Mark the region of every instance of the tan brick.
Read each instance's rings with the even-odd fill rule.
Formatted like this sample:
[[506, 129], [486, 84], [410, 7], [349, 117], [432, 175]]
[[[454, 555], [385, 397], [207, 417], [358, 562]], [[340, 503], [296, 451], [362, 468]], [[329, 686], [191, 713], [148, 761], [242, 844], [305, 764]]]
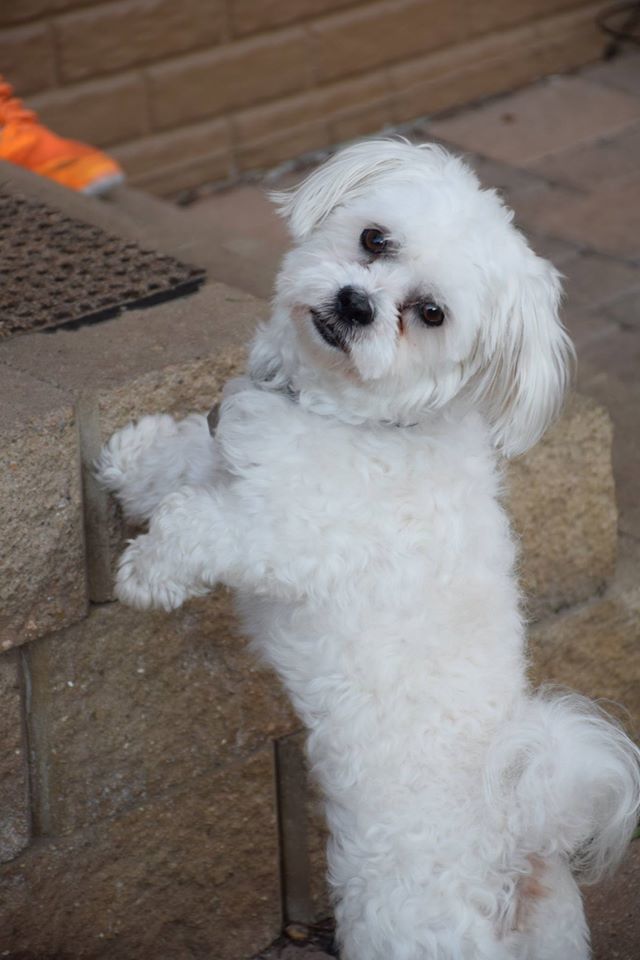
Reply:
[[20, 0], [20, 2], [7, 2], [0, 4], [0, 26], [17, 23], [33, 19], [49, 12], [56, 8], [56, 0]]
[[24, 732], [24, 721], [22, 712], [20, 670], [17, 651], [12, 651], [0, 656], [0, 729], [2, 733], [2, 751], [0, 755], [0, 862], [11, 860], [27, 845], [30, 835], [30, 817], [28, 791], [27, 748]]
[[72, 832], [160, 795], [167, 790], [249, 755], [298, 726], [275, 675], [261, 667], [239, 633], [228, 592], [221, 589], [211, 597], [191, 603], [172, 615], [140, 613], [115, 603], [98, 606], [75, 628], [47, 637], [28, 650], [31, 678], [31, 742], [38, 758], [37, 821], [41, 832], [54, 835]]
[[283, 160], [384, 126], [391, 118], [391, 104], [385, 75], [373, 75], [338, 83], [236, 114], [233, 118], [240, 167], [244, 169], [258, 166], [267, 167]]
[[0, 381], [0, 544], [0, 650], [4, 650], [75, 622], [85, 614], [87, 604], [77, 432], [73, 409], [62, 392], [23, 373], [3, 366]]
[[231, 0], [230, 12], [233, 30], [236, 35], [243, 35], [285, 25], [300, 20], [318, 16], [329, 11], [352, 4], [355, 0]]
[[179, 4], [173, 0], [121, 0], [70, 13], [55, 22], [59, 61], [63, 80], [78, 80], [104, 73], [110, 73], [184, 52], [217, 44], [222, 39], [224, 28], [224, 5], [221, 0], [183, 0]]
[[461, 40], [467, 33], [463, 18], [452, 14], [450, 3], [445, 0], [385, 0], [343, 12], [313, 23], [309, 28], [313, 41], [313, 53], [318, 78], [322, 83], [351, 74], [363, 73], [386, 64], [445, 46]]
[[277, 836], [272, 747], [264, 747], [248, 759], [169, 790], [164, 796], [79, 833], [37, 843], [0, 869], [0, 925], [3, 951], [23, 955], [119, 959], [208, 957], [218, 960], [247, 960], [279, 933], [280, 919]]
[[[594, 23], [594, 15], [602, 5], [598, 4], [551, 19], [491, 36], [391, 67], [389, 71], [396, 93], [395, 122], [403, 122], [513, 88], [550, 73], [579, 65], [597, 57], [601, 53], [602, 37]], [[447, 124], [454, 125], [454, 119], [433, 125], [433, 132], [445, 140], [449, 135]]]
[[339, 143], [345, 140], [378, 132], [393, 121], [392, 93], [388, 76], [386, 72], [377, 71], [371, 75], [323, 89], [323, 101], [328, 120], [330, 139], [331, 143]]
[[150, 68], [148, 72], [154, 126], [161, 129], [182, 124], [277, 97], [309, 85], [307, 39], [302, 31], [292, 29], [225, 46], [218, 50], [193, 55]]
[[18, 95], [23, 96], [51, 86], [55, 83], [55, 70], [52, 40], [48, 25], [40, 23], [8, 30], [0, 30], [0, 62], [3, 76], [7, 78], [14, 87]]
[[[552, 16], [567, 8], [579, 6], [575, 0], [519, 0], [515, 3], [511, 0], [487, 0], [482, 3], [465, 3], [463, 16], [467, 27], [467, 32], [469, 37], [479, 36], [488, 32], [502, 30], [532, 21]], [[582, 7], [586, 3], [582, 0]]]
[[143, 136], [148, 130], [144, 85], [141, 77], [131, 74], [125, 74], [120, 76], [60, 89], [33, 98], [30, 103], [39, 113], [43, 121], [61, 135], [75, 138], [100, 146], [105, 146]]
[[232, 117], [239, 169], [267, 168], [294, 156], [316, 149], [329, 146], [329, 134], [323, 111], [323, 99], [320, 91], [311, 91], [304, 94], [240, 112]]
[[232, 175], [233, 163], [228, 120], [221, 119], [181, 128], [121, 145], [113, 150], [113, 154], [123, 166], [131, 184], [136, 185], [157, 194], [168, 195], [184, 189], [204, 183], [227, 179]]
[[326, 123], [322, 120], [308, 122], [276, 133], [261, 140], [257, 140], [238, 148], [237, 159], [239, 171], [266, 170], [290, 159], [328, 146], [329, 142]]

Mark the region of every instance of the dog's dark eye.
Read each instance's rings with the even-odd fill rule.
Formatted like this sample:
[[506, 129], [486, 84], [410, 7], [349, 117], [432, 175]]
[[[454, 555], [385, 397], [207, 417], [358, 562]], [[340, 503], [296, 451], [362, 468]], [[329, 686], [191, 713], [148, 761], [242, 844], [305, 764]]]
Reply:
[[425, 301], [419, 305], [419, 310], [421, 318], [426, 325], [432, 327], [436, 327], [442, 325], [445, 317], [443, 309], [432, 301]]
[[387, 238], [379, 228], [366, 228], [362, 233], [360, 237], [360, 243], [363, 249], [368, 253], [374, 256], [380, 255], [387, 250], [389, 242]]

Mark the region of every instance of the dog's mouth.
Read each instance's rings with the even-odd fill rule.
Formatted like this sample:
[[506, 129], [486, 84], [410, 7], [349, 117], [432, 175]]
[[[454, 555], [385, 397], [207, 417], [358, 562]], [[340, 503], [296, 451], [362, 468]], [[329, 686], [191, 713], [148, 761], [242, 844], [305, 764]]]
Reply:
[[333, 314], [328, 312], [324, 312], [314, 308], [310, 308], [309, 312], [315, 329], [322, 338], [328, 345], [345, 353], [349, 353], [349, 345], [352, 338], [353, 331], [350, 325], [346, 324]]

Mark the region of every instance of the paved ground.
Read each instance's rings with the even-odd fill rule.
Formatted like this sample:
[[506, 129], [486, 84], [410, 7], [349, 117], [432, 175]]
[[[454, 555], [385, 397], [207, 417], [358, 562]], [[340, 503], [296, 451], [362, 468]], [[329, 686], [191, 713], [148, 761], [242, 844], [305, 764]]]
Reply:
[[[579, 360], [578, 387], [607, 405], [615, 424], [614, 464], [620, 513], [621, 554], [637, 565], [640, 545], [640, 431], [637, 426], [640, 409], [640, 53], [585, 69], [576, 76], [548, 79], [523, 90], [437, 120], [416, 124], [412, 132], [417, 138], [439, 139], [470, 156], [485, 184], [499, 187], [516, 213], [517, 222], [530, 237], [535, 250], [551, 258], [566, 276], [565, 320], [577, 347]], [[287, 243], [286, 233], [264, 196], [264, 186], [244, 186], [200, 200], [191, 209], [192, 215], [218, 225], [230, 252], [243, 254], [235, 268], [238, 275], [226, 279], [265, 297], [270, 295], [276, 265]], [[636, 960], [640, 955], [640, 914], [635, 903], [640, 881], [640, 840], [616, 880], [588, 893], [596, 960]], [[327, 955], [323, 939], [312, 943], [286, 941], [262, 955], [269, 960], [318, 960]]]

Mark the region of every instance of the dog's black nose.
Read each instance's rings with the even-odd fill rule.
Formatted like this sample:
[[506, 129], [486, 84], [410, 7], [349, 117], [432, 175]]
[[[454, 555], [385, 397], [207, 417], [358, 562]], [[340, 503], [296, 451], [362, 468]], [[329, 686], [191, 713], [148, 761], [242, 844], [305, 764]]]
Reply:
[[369, 324], [373, 321], [374, 313], [373, 306], [366, 293], [349, 286], [341, 288], [338, 292], [336, 302], [336, 311], [340, 319], [346, 322], [361, 325], [365, 325]]

